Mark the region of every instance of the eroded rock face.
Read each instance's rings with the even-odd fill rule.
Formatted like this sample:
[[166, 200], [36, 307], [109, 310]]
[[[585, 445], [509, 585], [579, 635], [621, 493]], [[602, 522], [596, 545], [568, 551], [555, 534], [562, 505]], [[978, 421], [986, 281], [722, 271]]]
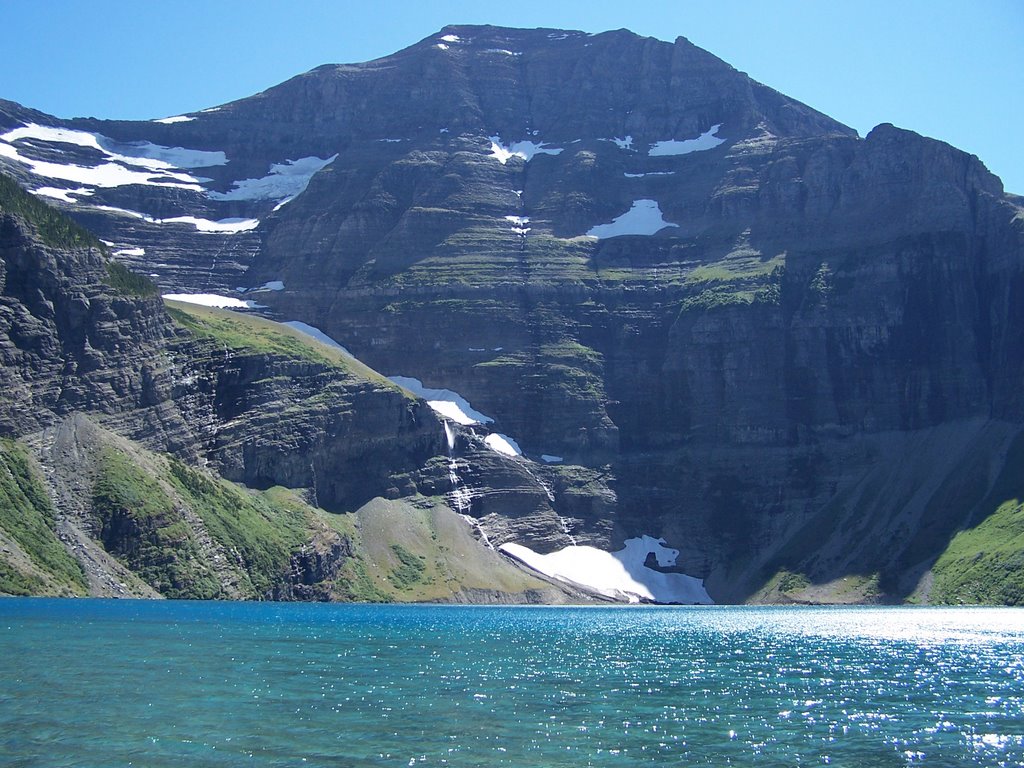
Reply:
[[166, 419], [172, 433], [184, 428], [172, 412], [159, 406], [168, 397], [169, 383], [159, 352], [175, 333], [158, 297], [139, 297], [112, 290], [106, 260], [97, 247], [70, 249], [47, 245], [24, 219], [0, 210], [0, 385], [5, 393], [0, 405], [0, 432], [9, 435], [21, 435], [51, 425], [62, 416], [78, 410], [94, 410], [113, 416], [132, 414], [135, 421]]
[[288, 571], [282, 584], [276, 587], [270, 596], [275, 600], [306, 600], [327, 601], [331, 599], [329, 584], [337, 578], [344, 562], [354, 554], [352, 544], [350, 540], [336, 534], [326, 540], [315, 540], [292, 555]]
[[106, 258], [97, 248], [72, 249], [46, 246], [22, 218], [4, 214], [0, 226], [0, 272], [3, 278], [0, 374], [6, 394], [0, 407], [0, 433], [15, 437], [36, 432], [76, 412], [96, 413], [109, 426], [151, 448], [212, 462], [224, 477], [261, 489], [274, 485], [314, 488], [320, 504], [332, 509], [353, 508], [388, 490], [390, 475], [411, 472], [442, 448], [443, 432], [427, 405], [406, 398], [397, 389], [325, 364], [226, 347], [211, 340], [198, 340], [172, 323], [160, 299], [121, 294], [111, 287]]
[[[535, 466], [515, 467], [468, 442], [460, 446], [467, 481], [487, 491], [469, 512], [495, 539], [527, 539], [543, 551], [564, 545], [568, 534], [610, 547], [641, 534], [667, 537], [687, 573], [705, 577], [716, 600], [748, 600], [781, 568], [796, 569], [818, 584], [851, 574], [874, 575], [881, 595], [904, 598], [955, 530], [980, 516], [1024, 416], [1024, 216], [1021, 204], [974, 156], [886, 124], [866, 137], [758, 83], [680, 38], [673, 45], [619, 31], [600, 34], [453, 26], [405, 50], [372, 63], [321, 67], [257, 95], [174, 124], [77, 121], [65, 125], [111, 137], [225, 154], [229, 162], [204, 168], [199, 190], [130, 186], [79, 197], [74, 210], [118, 244], [143, 246], [145, 255], [125, 255], [170, 287], [284, 286], [254, 295], [275, 314], [319, 327], [377, 370], [457, 390], [517, 440]], [[233, 415], [212, 416], [203, 442], [231, 476], [269, 483], [271, 471], [300, 484], [325, 475], [305, 457], [330, 455], [300, 436], [301, 454], [283, 459], [277, 438], [235, 439]], [[292, 374], [238, 358], [212, 368], [191, 396], [199, 404], [220, 386], [219, 413], [246, 412], [258, 424], [261, 403], [283, 402], [267, 380]], [[288, 203], [233, 194], [277, 164], [307, 158], [332, 158]], [[135, 209], [156, 220], [183, 215], [259, 219], [260, 227], [229, 235], [140, 220], [97, 209], [95, 203]], [[362, 435], [416, 428], [384, 398], [372, 416], [352, 418]], [[444, 464], [402, 479], [446, 493]], [[0, 113], [4, 130], [46, 118], [8, 105]], [[334, 427], [314, 406], [302, 419], [318, 434]], [[42, 158], [54, 145], [18, 140], [17, 151]], [[931, 470], [939, 456], [952, 457], [944, 486]], [[560, 466], [543, 467], [542, 454], [564, 458]], [[18, 179], [40, 183], [22, 163]]]
[[[242, 351], [225, 351], [215, 343], [190, 340], [175, 349], [179, 375], [173, 394], [188, 422], [196, 427], [197, 447], [223, 477], [257, 489], [278, 485], [312, 490], [314, 504], [333, 511], [352, 510], [377, 495], [388, 495], [393, 487], [392, 477], [414, 471], [432, 456], [443, 453], [443, 429], [425, 403], [409, 399], [392, 386], [345, 373], [324, 364]], [[414, 487], [401, 489], [414, 494]]]

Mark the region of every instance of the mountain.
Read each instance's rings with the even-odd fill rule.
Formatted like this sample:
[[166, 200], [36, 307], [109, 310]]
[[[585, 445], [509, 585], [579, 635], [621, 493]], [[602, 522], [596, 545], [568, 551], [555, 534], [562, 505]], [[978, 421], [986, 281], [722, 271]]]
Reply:
[[[264, 315], [314, 326], [370, 366], [414, 387], [456, 392], [493, 422], [449, 426], [453, 472], [434, 486], [496, 546], [511, 544], [548, 556], [584, 545], [621, 553], [645, 536], [679, 552], [674, 566], [656, 566], [700, 579], [714, 601], [1021, 601], [1024, 370], [1023, 205], [973, 155], [887, 124], [865, 136], [757, 82], [682, 38], [671, 44], [621, 31], [602, 33], [453, 26], [391, 56], [367, 63], [323, 66], [247, 99], [158, 122], [59, 120], [4, 101], [0, 106], [0, 163], [26, 187], [49, 198], [108, 242], [116, 259], [151, 276], [165, 293], [219, 291], [262, 306]], [[308, 488], [315, 484], [285, 440], [249, 463], [221, 451], [213, 460], [230, 481]], [[262, 379], [241, 374], [235, 396], [243, 400]], [[491, 449], [498, 438], [524, 455], [514, 458]], [[373, 421], [387, 441], [402, 427]], [[653, 548], [640, 567], [657, 573]], [[343, 488], [333, 501], [348, 504], [353, 489]], [[408, 467], [409, 492], [423, 484]]]
[[0, 593], [251, 599], [431, 599], [526, 602], [565, 600], [566, 594], [520, 572], [479, 543], [471, 525], [436, 501], [414, 492], [449, 482], [442, 428], [430, 409], [352, 358], [287, 326], [230, 312], [162, 301], [151, 282], [128, 271], [88, 232], [0, 176], [0, 380], [5, 392], [0, 412]]

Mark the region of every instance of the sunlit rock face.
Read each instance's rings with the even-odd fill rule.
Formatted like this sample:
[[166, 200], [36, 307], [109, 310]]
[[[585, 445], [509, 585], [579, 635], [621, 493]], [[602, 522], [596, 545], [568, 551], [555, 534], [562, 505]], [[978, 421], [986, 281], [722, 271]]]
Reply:
[[[516, 541], [546, 554], [570, 545], [567, 535], [611, 552], [641, 534], [662, 538], [678, 552], [681, 572], [701, 578], [715, 601], [781, 598], [771, 579], [786, 570], [821, 588], [814, 599], [839, 599], [831, 586], [848, 575], [874, 585], [853, 598], [907, 597], [957, 530], [985, 517], [999, 476], [1014, 476], [1012, 449], [1024, 412], [1020, 383], [1024, 351], [1021, 198], [1007, 194], [975, 156], [885, 124], [865, 136], [755, 81], [681, 38], [670, 44], [620, 31], [601, 34], [459, 26], [375, 62], [320, 67], [247, 99], [164, 122], [60, 121], [5, 102], [0, 108], [0, 160], [22, 183], [71, 210], [171, 293], [265, 288], [237, 299], [256, 301], [281, 318], [315, 326], [384, 374], [417, 379], [423, 388], [456, 392], [494, 422], [465, 428], [454, 450], [469, 464], [462, 473], [480, 490], [467, 510], [499, 544]], [[513, 440], [523, 457], [486, 452], [490, 432]], [[53, 169], [45, 163], [122, 167], [97, 177]]]

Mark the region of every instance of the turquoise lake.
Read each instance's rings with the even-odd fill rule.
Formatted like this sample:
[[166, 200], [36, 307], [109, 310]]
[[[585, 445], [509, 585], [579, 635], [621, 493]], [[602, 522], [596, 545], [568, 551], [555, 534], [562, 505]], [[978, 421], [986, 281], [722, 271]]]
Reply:
[[1024, 611], [1012, 609], [850, 608], [520, 608], [0, 599], [0, 766], [47, 766], [576, 766], [1019, 766], [1024, 764]]

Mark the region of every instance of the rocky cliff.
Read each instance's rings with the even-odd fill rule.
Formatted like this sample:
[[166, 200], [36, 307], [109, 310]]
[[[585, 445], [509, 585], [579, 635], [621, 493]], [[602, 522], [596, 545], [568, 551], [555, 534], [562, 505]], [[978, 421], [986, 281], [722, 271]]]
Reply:
[[[54, 197], [167, 289], [242, 287], [275, 318], [303, 320], [325, 331], [374, 369], [458, 392], [495, 422], [461, 429], [452, 445], [451, 474], [465, 493], [449, 498], [496, 545], [515, 541], [548, 553], [579, 542], [614, 551], [632, 536], [657, 535], [680, 551], [679, 569], [702, 579], [717, 601], [1020, 600], [1019, 545], [984, 554], [995, 592], [975, 591], [963, 555], [995, 526], [1018, 531], [1022, 470], [1018, 442], [1024, 412], [1019, 383], [1024, 372], [1024, 208], [977, 159], [943, 143], [883, 124], [862, 139], [844, 125], [758, 83], [681, 38], [671, 44], [619, 31], [602, 34], [457, 26], [374, 63], [323, 66], [255, 96], [164, 123], [61, 121], [8, 104], [0, 105], [0, 160], [37, 194]], [[243, 446], [226, 434], [220, 448], [204, 438], [229, 476], [266, 486], [272, 473], [303, 486], [324, 473], [303, 458], [275, 459], [274, 441]], [[264, 399], [261, 378], [241, 362], [216, 374], [243, 405]], [[391, 483], [398, 494], [413, 486], [449, 491], [442, 462]], [[515, 439], [524, 458], [497, 455], [482, 439], [498, 431]], [[96, 169], [114, 164], [123, 170], [86, 177], [47, 165], [63, 158]], [[329, 433], [329, 416], [304, 415]], [[386, 423], [367, 415], [366, 436]]]
[[[5, 593], [249, 599], [467, 599], [497, 601], [560, 601], [566, 593], [521, 573], [477, 542], [469, 523], [418, 495], [417, 478], [431, 478], [430, 459], [444, 452], [442, 427], [428, 407], [340, 351], [271, 321], [186, 305], [165, 308], [153, 285], [110, 259], [106, 248], [86, 231], [0, 176], [0, 374], [5, 392], [0, 407], [0, 591]], [[404, 536], [376, 525], [380, 516], [397, 512], [422, 528]], [[429, 526], [444, 526], [453, 542], [441, 552]], [[395, 500], [381, 513], [382, 495]]]

